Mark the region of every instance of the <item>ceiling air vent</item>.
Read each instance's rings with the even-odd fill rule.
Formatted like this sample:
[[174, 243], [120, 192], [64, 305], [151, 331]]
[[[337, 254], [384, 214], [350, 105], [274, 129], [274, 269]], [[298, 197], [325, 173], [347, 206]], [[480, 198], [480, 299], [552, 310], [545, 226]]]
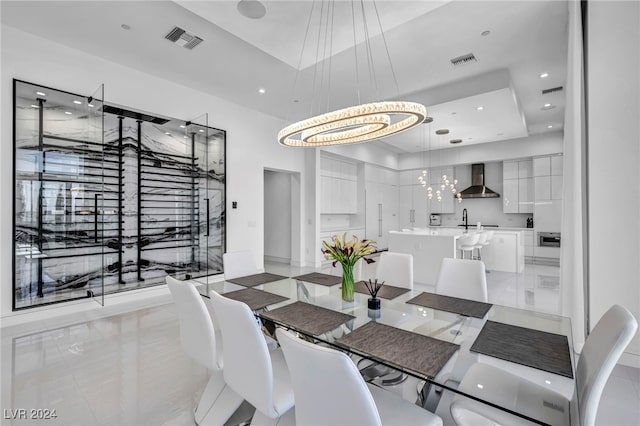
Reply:
[[477, 62], [477, 59], [473, 53], [469, 53], [455, 58], [450, 59], [450, 61], [454, 67], [456, 67], [475, 62]]
[[552, 88], [542, 90], [542, 95], [549, 94], [562, 91], [563, 90], [563, 86], [560, 86]]
[[203, 39], [183, 29], [176, 26], [165, 36], [165, 39], [169, 40], [184, 48], [191, 50], [203, 41]]

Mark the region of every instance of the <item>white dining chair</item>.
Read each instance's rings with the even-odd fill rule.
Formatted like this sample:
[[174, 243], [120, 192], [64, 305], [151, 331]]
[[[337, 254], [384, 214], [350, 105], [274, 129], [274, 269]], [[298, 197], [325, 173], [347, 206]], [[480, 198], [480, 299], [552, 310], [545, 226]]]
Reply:
[[398, 395], [365, 382], [352, 361], [347, 355], [334, 349], [325, 347], [304, 341], [291, 333], [278, 328], [276, 334], [281, 346], [290, 372], [295, 398], [295, 423], [302, 426], [351, 425], [418, 425], [437, 426], [442, 425], [442, 418], [422, 408], [403, 399]]
[[413, 256], [410, 254], [391, 252], [381, 252], [376, 269], [376, 277], [380, 283], [383, 281], [389, 285], [404, 288], [413, 289]]
[[[575, 374], [576, 392], [571, 402], [561, 395], [548, 388], [512, 374], [502, 369], [485, 364], [476, 363], [466, 373], [458, 389], [463, 392], [478, 396], [499, 406], [504, 407], [552, 425], [570, 424], [570, 404], [577, 404], [578, 419], [571, 423], [586, 426], [594, 425], [601, 395], [605, 385], [614, 367], [636, 332], [638, 326], [637, 321], [627, 309], [619, 305], [614, 305], [603, 315], [587, 338], [578, 362]], [[522, 419], [503, 411], [457, 394], [451, 404], [450, 408], [453, 418], [458, 425], [498, 425], [529, 424]]]
[[207, 368], [210, 373], [210, 378], [195, 409], [195, 420], [197, 424], [224, 424], [238, 408], [243, 401], [242, 397], [233, 391], [226, 385], [223, 375], [223, 360], [220, 336], [215, 332], [213, 323], [202, 297], [192, 283], [179, 281], [167, 275], [166, 281], [178, 311], [181, 344], [183, 349], [193, 360]]
[[281, 349], [269, 351], [261, 330], [250, 308], [244, 303], [226, 298], [211, 290], [210, 295], [212, 307], [221, 327], [225, 363], [223, 373], [228, 386], [257, 409], [250, 424], [257, 426], [262, 425], [283, 425], [294, 424], [293, 410], [294, 398], [289, 373]]
[[260, 272], [255, 263], [252, 251], [238, 251], [236, 252], [228, 252], [223, 254], [223, 263], [224, 279], [227, 280], [235, 278], [257, 274]]
[[477, 260], [443, 258], [441, 264], [435, 288], [435, 293], [448, 296], [478, 301], [487, 303], [488, 299], [487, 285], [484, 262]]

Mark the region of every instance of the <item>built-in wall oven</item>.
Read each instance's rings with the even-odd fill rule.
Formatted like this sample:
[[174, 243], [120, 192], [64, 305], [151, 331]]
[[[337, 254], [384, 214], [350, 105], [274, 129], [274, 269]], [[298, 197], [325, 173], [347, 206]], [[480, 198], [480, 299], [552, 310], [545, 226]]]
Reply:
[[557, 232], [538, 232], [538, 246], [543, 247], [561, 247], [561, 233]]

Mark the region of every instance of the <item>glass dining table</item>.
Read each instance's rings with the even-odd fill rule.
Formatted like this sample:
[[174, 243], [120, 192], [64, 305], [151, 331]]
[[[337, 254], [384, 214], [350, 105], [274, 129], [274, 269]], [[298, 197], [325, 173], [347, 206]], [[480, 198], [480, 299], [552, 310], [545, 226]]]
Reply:
[[[356, 286], [355, 301], [349, 302], [342, 301], [340, 278], [315, 273], [297, 277], [287, 277], [270, 274], [261, 274], [236, 280], [202, 283], [194, 281], [204, 298], [213, 290], [228, 297], [247, 303], [261, 321], [266, 332], [273, 334], [275, 326], [287, 328], [317, 343], [331, 346], [350, 354], [360, 367], [364, 364], [363, 376], [379, 384], [386, 379], [375, 375], [380, 371], [393, 371], [411, 379], [403, 384], [416, 382], [416, 402], [432, 411], [449, 403], [454, 396], [489, 405], [536, 424], [548, 424], [541, 420], [549, 417], [518, 409], [519, 404], [511, 405], [497, 403], [479, 393], [469, 394], [456, 389], [467, 371], [474, 363], [483, 363], [498, 367], [558, 393], [571, 400], [575, 389], [573, 353], [570, 318], [504, 306], [440, 296], [416, 290], [399, 289], [389, 286], [380, 298], [380, 309], [369, 309], [368, 302], [370, 296], [362, 285]], [[566, 424], [576, 417], [566, 412]], [[366, 368], [374, 371], [367, 377]]]

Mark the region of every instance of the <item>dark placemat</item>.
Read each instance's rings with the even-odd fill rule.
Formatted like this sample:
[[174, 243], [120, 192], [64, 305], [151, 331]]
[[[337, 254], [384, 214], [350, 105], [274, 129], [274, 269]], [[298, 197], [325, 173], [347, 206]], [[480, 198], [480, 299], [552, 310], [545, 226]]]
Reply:
[[407, 303], [435, 309], [443, 311], [455, 313], [470, 317], [483, 319], [493, 305], [486, 303], [465, 299], [425, 292], [422, 293], [406, 302]]
[[299, 331], [315, 336], [320, 335], [329, 331], [333, 330], [344, 323], [355, 318], [354, 316], [331, 310], [299, 301], [261, 314], [261, 317], [289, 326]]
[[288, 299], [288, 298], [268, 292], [252, 288], [247, 288], [239, 290], [225, 293], [222, 296], [235, 300], [240, 301], [248, 305], [251, 310], [258, 310], [270, 305], [278, 303]]
[[288, 277], [270, 273], [264, 273], [256, 274], [247, 276], [234, 278], [226, 280], [226, 281], [237, 284], [247, 287], [252, 287], [263, 284], [288, 278]]
[[[409, 291], [409, 289], [392, 286], [385, 284], [380, 289], [377, 294], [377, 297], [390, 300], [395, 298]], [[355, 283], [355, 291], [364, 294], [371, 295], [365, 285], [365, 281], [359, 281]]]
[[380, 360], [389, 362], [403, 368], [433, 379], [440, 371], [453, 354], [459, 349], [458, 345], [375, 322], [370, 322], [337, 340], [336, 343], [375, 357]]
[[326, 286], [333, 286], [341, 283], [342, 279], [340, 276], [329, 275], [321, 273], [315, 272], [311, 273], [294, 277], [294, 278], [298, 280]]
[[557, 374], [567, 377], [573, 378], [572, 366], [567, 337], [562, 335], [555, 334], [492, 321], [487, 321], [470, 349], [472, 351]]

